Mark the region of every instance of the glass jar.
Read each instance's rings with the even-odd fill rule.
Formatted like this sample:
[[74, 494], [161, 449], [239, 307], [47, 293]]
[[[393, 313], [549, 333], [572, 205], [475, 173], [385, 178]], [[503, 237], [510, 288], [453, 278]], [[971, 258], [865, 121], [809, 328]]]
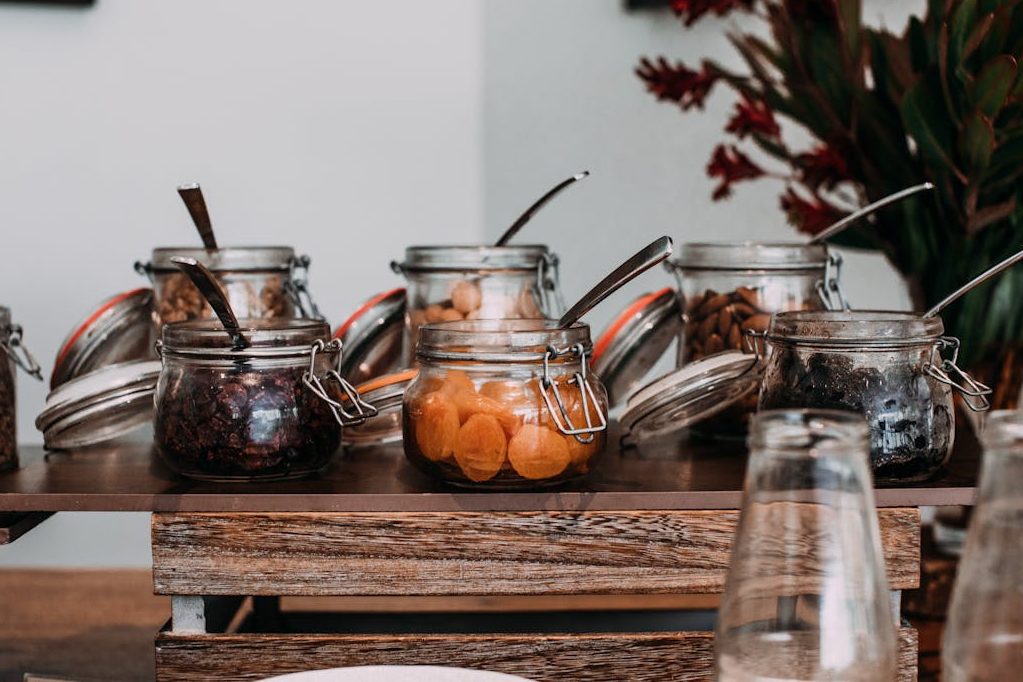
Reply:
[[[165, 461], [181, 474], [194, 478], [216, 481], [293, 478], [315, 473], [327, 465], [340, 444], [342, 424], [358, 423], [374, 412], [336, 372], [342, 351], [340, 341], [331, 339], [326, 322], [306, 320], [281, 321], [241, 319], [242, 334], [250, 345], [239, 349], [217, 321], [195, 321], [166, 325], [159, 348], [163, 363], [155, 398], [154, 438]], [[339, 402], [344, 395], [355, 399], [354, 410], [346, 411]]]
[[403, 435], [406, 457], [418, 468], [449, 483], [472, 487], [509, 488], [556, 484], [587, 473], [605, 445], [607, 424], [607, 395], [600, 381], [587, 367], [591, 346], [589, 326], [579, 324], [560, 330], [553, 321], [456, 321], [423, 326], [417, 353], [421, 371], [405, 393], [403, 408]]
[[211, 250], [202, 248], [170, 247], [154, 249], [149, 263], [136, 262], [135, 267], [138, 272], [149, 277], [153, 284], [155, 299], [155, 319], [158, 325], [198, 319], [215, 319], [212, 310], [187, 276], [170, 259], [174, 257], [192, 257], [213, 272], [225, 290], [238, 318], [289, 319], [298, 318], [321, 319], [319, 311], [309, 295], [306, 278], [310, 260], [308, 256], [297, 257], [291, 247], [271, 246], [267, 247], [227, 247]]
[[406, 332], [404, 356], [408, 364], [413, 361], [420, 328], [423, 324], [470, 319], [553, 319], [560, 316], [564, 308], [558, 276], [558, 258], [543, 245], [501, 246], [470, 245], [466, 246], [408, 246], [404, 263], [392, 262], [392, 268], [407, 279]]
[[37, 379], [42, 380], [40, 367], [31, 354], [21, 342], [23, 333], [19, 325], [12, 324], [9, 308], [0, 306], [0, 384], [0, 471], [17, 468], [18, 464], [17, 443], [16, 382], [16, 373], [18, 366]]
[[926, 318], [910, 313], [879, 311], [855, 311], [851, 312], [790, 312], [774, 315], [765, 336], [769, 349], [759, 399], [759, 408], [828, 408], [850, 410], [864, 414], [870, 427], [871, 461], [876, 479], [892, 482], [910, 482], [928, 479], [942, 467], [951, 453], [956, 428], [952, 389], [962, 392], [967, 405], [976, 410], [988, 409], [985, 396], [991, 391], [968, 376], [956, 366], [958, 339], [944, 336], [943, 321], [937, 317]]
[[829, 410], [779, 410], [758, 413], [753, 419], [749, 441], [750, 457], [744, 483], [742, 505], [717, 621], [714, 641], [716, 678], [719, 682], [790, 681], [894, 682], [896, 678], [897, 641], [871, 480], [867, 464], [867, 428], [860, 414]]
[[[765, 332], [772, 314], [780, 311], [840, 309], [849, 308], [839, 286], [841, 257], [821, 244], [750, 242], [724, 242], [720, 243], [687, 243], [682, 246], [679, 259], [669, 262], [668, 267], [675, 275], [683, 309], [683, 326], [678, 346], [677, 366], [726, 350], [753, 351], [743, 333], [751, 330]], [[703, 422], [697, 428], [708, 435], [744, 436], [749, 416], [756, 408], [756, 393]]]
[[1017, 411], [1000, 411], [991, 415], [981, 436], [985, 451], [982, 462], [977, 503], [970, 525], [952, 596], [944, 635], [942, 673], [947, 682], [993, 682], [1015, 678], [1023, 666], [1023, 592], [1020, 588], [1020, 568], [1023, 563], [1023, 415]]

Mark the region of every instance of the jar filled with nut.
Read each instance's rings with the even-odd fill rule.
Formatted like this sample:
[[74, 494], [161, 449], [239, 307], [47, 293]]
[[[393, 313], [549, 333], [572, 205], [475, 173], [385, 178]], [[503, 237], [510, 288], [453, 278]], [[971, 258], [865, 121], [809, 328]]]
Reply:
[[[341, 443], [341, 425], [358, 423], [374, 412], [337, 372], [341, 352], [340, 341], [332, 340], [325, 322], [306, 320], [281, 321], [241, 319], [240, 324], [248, 347], [238, 347], [217, 321], [194, 321], [166, 325], [159, 348], [163, 363], [155, 398], [155, 440], [165, 461], [179, 473], [197, 479], [222, 481], [295, 478], [315, 473], [326, 466]], [[354, 399], [347, 410], [340, 402], [344, 396]]]
[[871, 463], [876, 480], [887, 482], [911, 482], [927, 479], [941, 469], [951, 453], [955, 431], [954, 390], [962, 393], [966, 406], [978, 411], [987, 410], [989, 389], [968, 376], [956, 366], [958, 339], [944, 336], [942, 319], [909, 313], [880, 311], [828, 312], [787, 312], [774, 316], [765, 337], [771, 352], [766, 360], [759, 402], [761, 409], [798, 408], [820, 408], [848, 410], [864, 414], [870, 429]]
[[423, 326], [417, 353], [421, 371], [405, 393], [403, 409], [403, 436], [406, 456], [416, 467], [444, 481], [462, 486], [503, 489], [557, 484], [587, 473], [605, 446], [607, 423], [607, 400], [605, 388], [587, 366], [591, 348], [589, 327], [582, 324], [559, 330], [553, 321], [456, 321]]
[[414, 246], [407, 248], [404, 263], [392, 263], [392, 268], [407, 279], [406, 333], [404, 356], [410, 364], [413, 360], [420, 327], [424, 324], [459, 320], [494, 319], [547, 319], [559, 317], [564, 308], [559, 285], [557, 257], [543, 245], [507, 246], [474, 246]]
[[[747, 333], [766, 331], [773, 313], [792, 310], [820, 310], [847, 307], [839, 285], [840, 258], [820, 244], [749, 242], [732, 243], [688, 243], [683, 245], [680, 258], [668, 265], [676, 276], [684, 310], [684, 324], [678, 350], [678, 366], [724, 350], [754, 351]], [[707, 434], [739, 437], [744, 435], [749, 416], [756, 408], [756, 392], [719, 415], [700, 424], [696, 429]]]
[[9, 309], [0, 305], [0, 471], [17, 468], [18, 464], [17, 443], [16, 382], [16, 371], [19, 366], [37, 379], [42, 380], [40, 367], [33, 357], [21, 343], [22, 335], [21, 327], [12, 323]]
[[308, 293], [306, 275], [310, 261], [307, 256], [297, 257], [292, 247], [267, 247], [227, 247], [215, 249], [166, 247], [154, 249], [149, 263], [136, 262], [135, 269], [152, 280], [155, 295], [154, 315], [157, 325], [200, 319], [215, 319], [212, 310], [186, 275], [171, 261], [172, 257], [194, 258], [214, 273], [226, 292], [237, 316], [253, 319], [288, 319], [301, 318], [320, 319], [320, 314]]

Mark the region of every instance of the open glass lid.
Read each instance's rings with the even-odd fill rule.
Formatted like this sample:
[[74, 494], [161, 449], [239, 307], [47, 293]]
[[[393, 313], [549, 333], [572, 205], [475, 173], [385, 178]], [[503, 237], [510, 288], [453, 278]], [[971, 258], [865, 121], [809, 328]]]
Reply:
[[129, 361], [155, 358], [152, 342], [152, 313], [153, 291], [149, 288], [140, 288], [113, 296], [104, 301], [76, 325], [60, 346], [51, 376], [50, 388], [54, 389], [70, 380], [106, 366]]
[[[376, 408], [378, 413], [361, 424], [346, 427], [342, 432], [342, 442], [347, 448], [367, 447], [398, 442], [402, 439], [402, 407], [404, 394], [410, 384], [418, 374], [418, 369], [410, 369], [376, 378], [363, 383], [356, 387], [362, 399]], [[347, 400], [342, 399], [342, 405], [346, 406]]]
[[355, 385], [396, 370], [401, 360], [406, 302], [405, 288], [398, 288], [377, 295], [367, 300], [335, 331], [334, 336], [342, 341], [343, 351], [340, 374]]
[[629, 396], [625, 410], [620, 419], [628, 431], [628, 441], [637, 441], [656, 436], [671, 434], [717, 414], [755, 390], [759, 386], [762, 366], [756, 355], [733, 350], [714, 354], [688, 364], [648, 384]]
[[43, 433], [45, 446], [50, 449], [68, 449], [89, 446], [117, 438], [151, 421], [154, 407], [154, 395], [162, 364], [159, 360], [122, 363], [108, 366], [67, 382], [51, 392], [47, 398], [44, 410], [36, 419], [36, 426]]
[[670, 287], [656, 292], [645, 294], [634, 301], [615, 318], [594, 344], [592, 367], [606, 387], [611, 405], [619, 404], [639, 385], [681, 332], [682, 320], [676, 292]]

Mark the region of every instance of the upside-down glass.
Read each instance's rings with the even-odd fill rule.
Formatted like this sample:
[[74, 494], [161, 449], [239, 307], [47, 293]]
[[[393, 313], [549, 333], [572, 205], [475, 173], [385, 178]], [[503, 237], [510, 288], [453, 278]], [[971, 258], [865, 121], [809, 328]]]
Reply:
[[982, 436], [985, 449], [981, 470], [979, 496], [970, 525], [950, 605], [944, 637], [942, 670], [946, 682], [972, 681], [989, 682], [1020, 679], [1023, 674], [1023, 413], [1016, 411], [1002, 411], [991, 414]]
[[744, 486], [743, 503], [718, 619], [715, 642], [717, 675], [720, 681], [842, 680], [848, 682], [881, 682], [893, 680], [896, 672], [896, 635], [868, 464], [867, 427], [862, 417], [850, 412], [823, 410], [777, 410], [754, 415], [749, 439], [751, 453]]

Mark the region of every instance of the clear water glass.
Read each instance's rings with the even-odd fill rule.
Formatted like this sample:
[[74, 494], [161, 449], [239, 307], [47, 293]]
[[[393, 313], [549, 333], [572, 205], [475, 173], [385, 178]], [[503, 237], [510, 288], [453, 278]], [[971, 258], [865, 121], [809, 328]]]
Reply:
[[991, 682], [1023, 679], [1023, 411], [1001, 411], [990, 415], [981, 438], [984, 448], [977, 504], [972, 517], [950, 605], [944, 637], [943, 654], [943, 679], [947, 681]]
[[881, 682], [895, 679], [897, 642], [869, 468], [868, 428], [862, 416], [849, 412], [825, 410], [771, 410], [755, 415], [751, 424], [749, 463], [744, 486], [743, 503], [715, 633], [716, 679], [727, 682], [771, 682], [787, 680], [840, 680], [848, 682]]

